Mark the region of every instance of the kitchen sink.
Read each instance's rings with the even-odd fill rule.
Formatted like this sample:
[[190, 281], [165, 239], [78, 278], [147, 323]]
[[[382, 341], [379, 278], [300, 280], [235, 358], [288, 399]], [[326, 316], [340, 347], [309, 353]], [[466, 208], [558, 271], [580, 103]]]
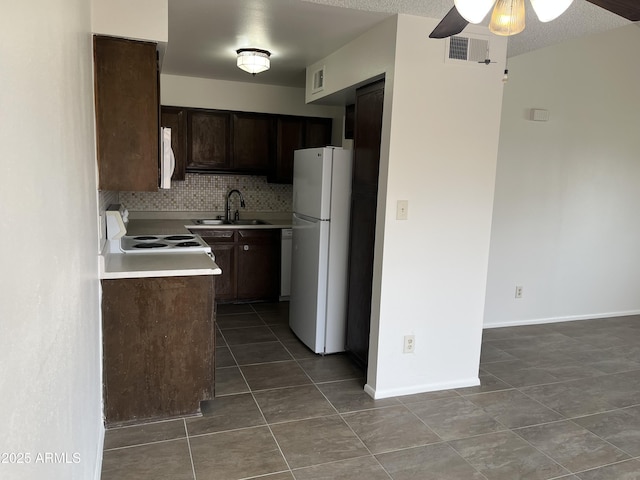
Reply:
[[269, 225], [269, 223], [259, 219], [244, 219], [236, 220], [214, 219], [199, 219], [194, 221], [194, 223], [200, 225], [213, 225], [211, 226], [220, 225]]
[[230, 225], [231, 223], [232, 222], [222, 219], [198, 219], [192, 221], [196, 224], [203, 225]]
[[262, 220], [256, 219], [241, 219], [239, 220], [235, 220], [231, 221], [232, 224], [237, 225], [269, 225], [269, 223]]

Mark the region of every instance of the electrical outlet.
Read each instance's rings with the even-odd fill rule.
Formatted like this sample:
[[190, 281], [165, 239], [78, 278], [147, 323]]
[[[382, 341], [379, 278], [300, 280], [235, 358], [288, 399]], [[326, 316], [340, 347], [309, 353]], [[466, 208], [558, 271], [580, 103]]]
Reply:
[[403, 353], [413, 353], [415, 348], [415, 336], [413, 335], [408, 335], [404, 336], [404, 346]]
[[397, 220], [407, 220], [408, 218], [408, 200], [398, 200], [397, 203], [397, 209], [396, 216]]
[[522, 298], [523, 294], [523, 286], [516, 286], [515, 291], [515, 298], [518, 299]]

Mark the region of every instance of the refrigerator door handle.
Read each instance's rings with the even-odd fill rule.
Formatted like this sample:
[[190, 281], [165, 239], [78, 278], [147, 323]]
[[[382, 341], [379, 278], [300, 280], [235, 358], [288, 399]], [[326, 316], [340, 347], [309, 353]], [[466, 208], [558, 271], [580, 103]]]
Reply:
[[294, 220], [298, 220], [305, 223], [312, 224], [322, 220], [320, 220], [320, 219], [301, 214], [297, 213], [293, 213]]

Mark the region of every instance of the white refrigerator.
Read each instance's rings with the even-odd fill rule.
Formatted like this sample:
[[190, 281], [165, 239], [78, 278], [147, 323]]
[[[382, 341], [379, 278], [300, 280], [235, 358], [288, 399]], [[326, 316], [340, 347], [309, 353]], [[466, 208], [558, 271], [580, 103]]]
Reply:
[[290, 327], [299, 339], [316, 353], [325, 354], [345, 351], [348, 259], [352, 158], [351, 151], [335, 147], [295, 150], [294, 157], [291, 284], [290, 301]]

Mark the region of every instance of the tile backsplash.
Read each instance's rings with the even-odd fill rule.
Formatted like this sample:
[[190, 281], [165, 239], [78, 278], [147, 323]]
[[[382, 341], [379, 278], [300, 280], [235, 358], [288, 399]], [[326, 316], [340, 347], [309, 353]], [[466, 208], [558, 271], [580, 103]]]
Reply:
[[[131, 211], [224, 211], [226, 195], [231, 189], [237, 189], [241, 191], [246, 203], [246, 210], [253, 212], [290, 212], [292, 208], [292, 186], [288, 185], [267, 183], [265, 176], [186, 174], [186, 181], [173, 181], [169, 190], [161, 190], [157, 192], [120, 192], [118, 201]], [[237, 205], [237, 197], [234, 196], [233, 205]]]

